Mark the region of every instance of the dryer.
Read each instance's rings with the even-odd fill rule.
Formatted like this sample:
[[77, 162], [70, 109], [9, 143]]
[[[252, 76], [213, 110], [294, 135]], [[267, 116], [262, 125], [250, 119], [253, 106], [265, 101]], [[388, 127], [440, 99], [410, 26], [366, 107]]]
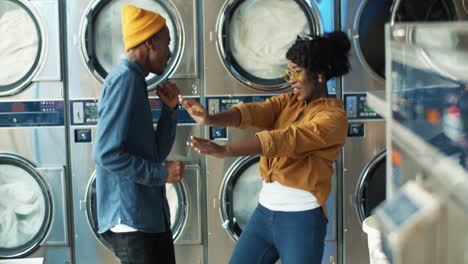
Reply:
[[[71, 128], [72, 133], [71, 146], [72, 159], [71, 163], [73, 175], [74, 233], [75, 244], [74, 248], [75, 258], [75, 263], [97, 263], [110, 264], [118, 261], [114, 254], [109, 238], [98, 233], [95, 187], [95, 164], [92, 158], [92, 149], [95, 137], [97, 118], [97, 103], [91, 99], [84, 99], [77, 101], [73, 101], [73, 114]], [[203, 259], [202, 228], [201, 202], [202, 198], [200, 155], [184, 145], [191, 135], [201, 136], [201, 128], [190, 117], [187, 112], [180, 108], [176, 142], [167, 160], [182, 160], [186, 166], [183, 181], [177, 184], [166, 184], [166, 195], [169, 204], [171, 217], [171, 227], [174, 239], [177, 263], [201, 263]], [[161, 110], [161, 102], [156, 98], [150, 98], [149, 103], [152, 109], [154, 123], [158, 121]], [[82, 111], [84, 121], [81, 122], [76, 111]]]
[[183, 95], [190, 96], [198, 96], [200, 92], [198, 88], [198, 70], [196, 46], [196, 37], [197, 27], [194, 23], [196, 15], [196, 9], [195, 0], [191, 1], [175, 0], [171, 1], [151, 0], [92, 0], [78, 1], [67, 1], [67, 32], [68, 44], [67, 52], [69, 69], [68, 76], [70, 100], [85, 98], [97, 98], [103, 82], [108, 73], [125, 55], [121, 25], [121, 9], [125, 4], [130, 4], [160, 13], [167, 19], [167, 23], [171, 36], [170, 48], [173, 55], [168, 63], [166, 71], [160, 77], [150, 73], [146, 80], [149, 86], [150, 95], [156, 95], [153, 91], [159, 83], [169, 78], [177, 84]]
[[71, 244], [69, 234], [69, 211], [68, 179], [66, 175], [66, 145], [64, 121], [64, 102], [60, 100], [49, 101], [28, 101], [0, 102], [0, 136], [2, 140], [0, 144], [0, 192], [2, 196], [0, 203], [0, 262], [4, 264], [19, 258], [22, 264], [31, 258], [39, 258], [44, 264], [71, 263]]
[[69, 263], [71, 259], [71, 240], [69, 236], [69, 193], [66, 152], [66, 134], [64, 116], [61, 45], [61, 19], [62, 1], [56, 0], [39, 1], [35, 0], [6, 0], [0, 2], [0, 32], [2, 39], [0, 47], [0, 134], [2, 141], [0, 145], [0, 187], [2, 196], [1, 203], [0, 224], [2, 228], [0, 247], [0, 262], [8, 262], [14, 259], [24, 262], [28, 259], [38, 258], [48, 264], [57, 263]]
[[0, 95], [0, 101], [40, 99], [63, 99], [63, 94], [61, 49], [60, 40], [60, 20], [59, 9], [61, 8], [59, 0], [49, 0], [45, 1], [33, 0], [5, 0], [0, 3], [0, 33], [2, 40], [0, 47]]
[[372, 213], [373, 208], [385, 199], [387, 190], [385, 170], [386, 166], [385, 135], [385, 121], [367, 106], [366, 93], [370, 91], [385, 91], [385, 48], [384, 27], [385, 23], [390, 23], [424, 21], [442, 21], [465, 20], [468, 14], [464, 8], [464, 0], [438, 0], [434, 1], [406, 0], [341, 0], [341, 25], [343, 30], [347, 32], [353, 44], [350, 54], [351, 72], [343, 77], [342, 86], [348, 119], [350, 120], [347, 143], [344, 147], [343, 166], [343, 207], [340, 214], [343, 222], [343, 263], [369, 263], [367, 236], [362, 230], [362, 221]]
[[[210, 113], [226, 110], [234, 104], [244, 102], [261, 102], [274, 95], [290, 91], [290, 86], [282, 77], [282, 71], [287, 69], [286, 51], [296, 40], [297, 35], [318, 34], [334, 30], [334, 1], [246, 0], [228, 0], [224, 1], [208, 0], [204, 2], [203, 18], [204, 50], [204, 66], [206, 105]], [[258, 169], [258, 156], [218, 159], [206, 156], [207, 182], [207, 191], [208, 263], [227, 263], [242, 229], [257, 203], [261, 180]], [[208, 127], [205, 136], [222, 144], [246, 139], [255, 135], [256, 129], [241, 130], [230, 128]], [[324, 263], [328, 263], [330, 256], [335, 256], [336, 244], [334, 212], [334, 193], [332, 193], [329, 203], [330, 219], [324, 258]]]
[[[97, 233], [94, 193], [94, 173], [95, 165], [91, 156], [96, 124], [98, 120], [97, 111], [97, 101], [102, 84], [107, 74], [125, 54], [121, 28], [121, 7], [130, 4], [160, 13], [166, 18], [171, 35], [170, 47], [173, 55], [165, 72], [161, 76], [149, 75], [147, 79], [154, 124], [159, 118], [161, 105], [154, 91], [157, 85], [168, 78], [177, 84], [183, 95], [198, 99], [200, 95], [196, 46], [197, 25], [193, 23], [196, 17], [196, 1], [175, 0], [171, 1], [151, 0], [91, 0], [87, 1], [67, 1], [68, 70], [68, 82], [70, 103], [70, 146], [73, 190], [74, 230], [75, 241], [74, 252], [75, 263], [113, 263], [117, 261], [106, 238]], [[167, 185], [167, 194], [171, 209], [171, 221], [175, 242], [176, 258], [179, 263], [203, 262], [203, 249], [201, 231], [201, 214], [199, 204], [201, 197], [200, 162], [191, 156], [196, 154], [187, 151], [185, 144], [190, 135], [201, 136], [200, 126], [193, 124], [187, 113], [179, 113], [179, 122], [176, 143], [169, 159], [183, 159], [188, 164], [184, 181], [176, 185]]]

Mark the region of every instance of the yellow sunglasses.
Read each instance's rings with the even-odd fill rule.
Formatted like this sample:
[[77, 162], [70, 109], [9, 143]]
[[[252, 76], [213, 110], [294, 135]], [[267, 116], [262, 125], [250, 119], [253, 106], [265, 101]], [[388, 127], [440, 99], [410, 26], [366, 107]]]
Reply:
[[294, 69], [287, 70], [283, 71], [282, 76], [283, 74], [283, 78], [288, 82], [293, 81], [300, 81], [302, 80], [304, 75], [303, 72], [304, 71], [298, 71], [300, 72], [294, 70]]

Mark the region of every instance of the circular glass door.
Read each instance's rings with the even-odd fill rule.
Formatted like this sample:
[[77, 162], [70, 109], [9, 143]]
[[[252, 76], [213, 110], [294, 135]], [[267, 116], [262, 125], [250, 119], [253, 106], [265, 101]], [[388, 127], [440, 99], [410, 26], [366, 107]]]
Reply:
[[233, 239], [238, 240], [242, 231], [257, 205], [259, 193], [262, 186], [262, 178], [259, 171], [259, 156], [251, 156], [238, 159], [230, 168], [225, 175], [221, 188], [221, 212], [224, 228], [226, 229]]
[[[170, 212], [171, 228], [174, 241], [175, 241], [183, 230], [186, 224], [189, 213], [188, 210], [189, 210], [187, 201], [188, 197], [185, 185], [182, 182], [177, 184], [166, 184], [166, 197], [168, 201]], [[96, 176], [94, 171], [91, 177], [86, 191], [87, 213], [88, 221], [95, 235], [101, 243], [109, 249], [113, 250], [107, 233], [101, 234], [98, 233], [97, 211], [96, 194]]]
[[126, 55], [122, 36], [121, 17], [121, 10], [124, 5], [131, 4], [141, 8], [157, 12], [166, 18], [166, 24], [170, 31], [171, 40], [170, 49], [173, 55], [169, 61], [165, 72], [160, 77], [151, 73], [146, 77], [149, 90], [154, 89], [158, 84], [166, 79], [174, 73], [180, 61], [183, 52], [184, 40], [184, 30], [181, 18], [177, 10], [169, 1], [149, 0], [95, 0], [89, 7], [83, 20], [81, 26], [81, 48], [83, 57], [90, 71], [102, 83], [107, 75], [119, 62]]
[[385, 79], [385, 23], [389, 22], [391, 11], [391, 7], [393, 0], [369, 0], [362, 3], [361, 9], [358, 13], [359, 17], [358, 18], [358, 55], [362, 63], [368, 71], [378, 79]]
[[[392, 22], [419, 22], [442, 21], [450, 21], [459, 20], [458, 16], [455, 9], [454, 0], [434, 0], [430, 1], [418, 0], [408, 1], [400, 0], [394, 2], [394, 6], [392, 8]], [[455, 2], [460, 2], [459, 0], [455, 0]]]
[[[453, 32], [442, 30], [434, 30], [430, 28], [421, 27], [411, 32], [408, 32], [406, 41], [419, 46], [426, 46], [432, 48], [419, 48], [419, 56], [425, 60], [431, 68], [443, 75], [453, 79], [464, 78], [466, 75], [467, 56], [463, 52], [455, 53], [446, 51], [456, 50], [459, 45], [463, 42], [463, 38]], [[392, 22], [401, 22], [406, 23], [417, 22], [456, 21], [468, 20], [468, 13], [463, 9], [465, 6], [465, 1], [455, 0], [434, 0], [432, 1], [396, 1], [393, 8], [392, 15]]]
[[357, 213], [361, 222], [366, 218], [372, 214], [373, 209], [386, 199], [386, 151], [384, 150], [378, 154], [366, 165], [359, 178], [356, 188], [356, 205]]
[[5, 0], [0, 2], [0, 34], [1, 38], [0, 45], [0, 96], [16, 94], [26, 87], [30, 82], [43, 63], [45, 52], [45, 48], [44, 44], [45, 40], [44, 29], [38, 15], [33, 7], [27, 1], [15, 0]]
[[251, 88], [262, 91], [271, 92], [285, 89], [290, 86], [282, 77], [282, 71], [287, 69], [286, 51], [292, 46], [298, 35], [311, 34], [319, 34], [321, 30], [319, 16], [315, 8], [307, 1], [298, 0], [294, 1], [288, 0], [250, 0], [238, 1], [232, 0], [226, 2], [221, 10], [217, 23], [218, 41], [218, 51], [225, 66], [236, 79]]
[[5, 154], [0, 154], [0, 192], [2, 197], [0, 200], [0, 258], [12, 258], [26, 256], [36, 249], [45, 238], [51, 224], [52, 218], [52, 200], [48, 186], [43, 178], [29, 161], [15, 155]]

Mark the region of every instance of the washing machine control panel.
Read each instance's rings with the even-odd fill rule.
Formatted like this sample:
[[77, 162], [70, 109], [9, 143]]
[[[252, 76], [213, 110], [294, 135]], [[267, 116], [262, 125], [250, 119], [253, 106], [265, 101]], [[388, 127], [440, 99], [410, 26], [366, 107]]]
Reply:
[[351, 94], [344, 94], [344, 100], [347, 116], [349, 120], [366, 119], [366, 120], [371, 119], [383, 119], [379, 115], [368, 106], [366, 98], [366, 93], [355, 93]]
[[[214, 114], [220, 112], [226, 111], [232, 106], [239, 103], [262, 102], [266, 101], [266, 99], [274, 95], [256, 95], [254, 96], [223, 96], [207, 97], [206, 100], [207, 109], [210, 114]], [[226, 127], [210, 127], [209, 131], [210, 135], [210, 140], [228, 140], [228, 132]]]
[[64, 101], [52, 101], [28, 101], [6, 102], [0, 102], [0, 127], [25, 127], [48, 126], [64, 126]]
[[[71, 109], [72, 125], [77, 126], [85, 126], [96, 125], [98, 120], [98, 113], [97, 100], [75, 100], [70, 102]], [[149, 103], [152, 114], [152, 120], [155, 125], [160, 117], [162, 108], [162, 104], [158, 98], [153, 98], [149, 97]], [[178, 107], [178, 124], [197, 124], [190, 116], [186, 110], [180, 105]], [[199, 98], [192, 98], [198, 101], [199, 101]]]

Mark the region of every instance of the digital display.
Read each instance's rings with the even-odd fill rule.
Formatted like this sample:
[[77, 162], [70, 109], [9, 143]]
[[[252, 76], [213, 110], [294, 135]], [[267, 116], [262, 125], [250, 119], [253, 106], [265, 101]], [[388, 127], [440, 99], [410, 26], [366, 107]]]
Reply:
[[348, 119], [382, 119], [372, 108], [370, 108], [367, 102], [366, 94], [360, 93], [355, 94], [345, 94], [344, 97], [346, 105], [345, 106], [347, 114]]
[[87, 102], [86, 101], [84, 111], [85, 109], [85, 116], [87, 117], [87, 121], [90, 122], [97, 122], [98, 118], [98, 110], [97, 103], [93, 102]]
[[376, 112], [372, 110], [368, 105], [367, 100], [364, 100], [363, 102], [363, 106], [362, 108], [363, 112], [368, 113], [372, 113]]
[[244, 102], [240, 99], [236, 99], [234, 98], [232, 99], [221, 99], [220, 111], [224, 111], [229, 109], [234, 105], [241, 103], [243, 103]]
[[63, 101], [32, 101], [28, 102], [4, 102], [0, 103], [0, 127], [13, 127], [36, 126], [55, 126], [64, 125], [64, 105]]

